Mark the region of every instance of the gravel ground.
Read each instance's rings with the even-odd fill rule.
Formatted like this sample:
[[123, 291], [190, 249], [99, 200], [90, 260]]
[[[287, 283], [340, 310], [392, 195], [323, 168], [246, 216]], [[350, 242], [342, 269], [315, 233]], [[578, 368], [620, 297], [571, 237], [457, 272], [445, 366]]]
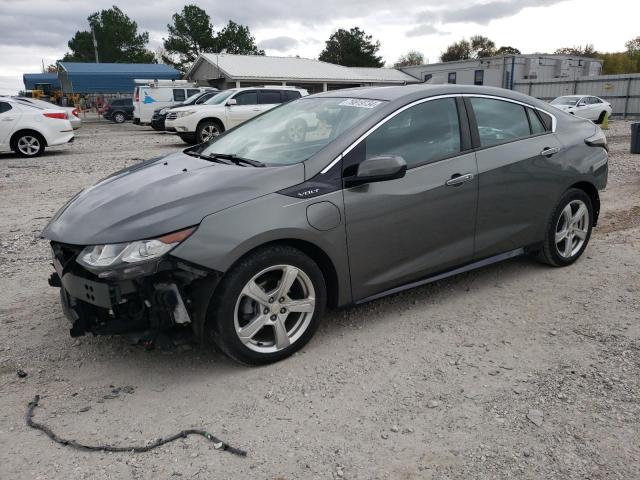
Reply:
[[[121, 337], [71, 339], [55, 293], [45, 282], [50, 272], [48, 244], [36, 238], [48, 219], [72, 194], [119, 168], [183, 147], [179, 139], [129, 124], [86, 123], [72, 145], [50, 150], [39, 159], [23, 160], [10, 155], [0, 156], [0, 289], [0, 326], [0, 479], [175, 479], [179, 478], [334, 479], [640, 479], [640, 249], [640, 156], [628, 154], [629, 122], [613, 120], [609, 134], [612, 148], [609, 185], [604, 194], [601, 221], [583, 258], [570, 268], [552, 269], [522, 257], [361, 306], [330, 313], [312, 342], [294, 357], [272, 366], [252, 369], [236, 365], [215, 352], [187, 348], [169, 354], [131, 346]], [[209, 441], [191, 436], [145, 454], [81, 452], [60, 446], [24, 425], [25, 407], [37, 392], [43, 399], [35, 419], [49, 424], [61, 435], [87, 443], [135, 444], [148, 442], [189, 427], [201, 427], [248, 451], [247, 459], [216, 451]]]

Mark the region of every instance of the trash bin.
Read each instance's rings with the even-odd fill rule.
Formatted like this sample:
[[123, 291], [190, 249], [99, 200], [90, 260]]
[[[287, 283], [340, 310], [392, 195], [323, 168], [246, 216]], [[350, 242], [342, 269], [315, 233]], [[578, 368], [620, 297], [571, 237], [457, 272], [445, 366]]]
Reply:
[[631, 143], [630, 152], [634, 154], [640, 154], [640, 123], [631, 123]]

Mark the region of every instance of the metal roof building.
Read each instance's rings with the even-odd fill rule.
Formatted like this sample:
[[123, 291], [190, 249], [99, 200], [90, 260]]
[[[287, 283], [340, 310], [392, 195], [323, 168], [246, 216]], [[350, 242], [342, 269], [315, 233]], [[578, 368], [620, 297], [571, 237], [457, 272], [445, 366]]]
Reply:
[[306, 58], [205, 53], [200, 55], [186, 74], [186, 78], [202, 85], [224, 88], [264, 85], [292, 85], [307, 89], [310, 93], [351, 87], [381, 85], [401, 85], [421, 82], [415, 78], [398, 70], [385, 68], [352, 68]]
[[50, 89], [60, 89], [60, 84], [58, 78], [58, 74], [54, 72], [55, 73], [25, 73], [23, 76], [23, 80], [26, 90], [35, 90], [37, 85], [50, 85]]
[[125, 93], [131, 95], [135, 87], [134, 79], [173, 80], [181, 78], [181, 73], [168, 65], [160, 64], [101, 63], [58, 62], [59, 69], [58, 76], [64, 93], [105, 94]]
[[584, 76], [592, 76], [600, 74], [602, 67], [602, 61], [597, 59], [584, 57], [565, 55], [527, 54], [517, 54], [515, 55], [504, 55], [475, 59], [446, 62], [405, 67], [401, 68], [403, 72], [423, 81], [431, 83], [450, 83], [492, 86], [510, 89], [514, 89], [516, 84], [525, 81], [544, 81], [558, 79], [572, 80]]

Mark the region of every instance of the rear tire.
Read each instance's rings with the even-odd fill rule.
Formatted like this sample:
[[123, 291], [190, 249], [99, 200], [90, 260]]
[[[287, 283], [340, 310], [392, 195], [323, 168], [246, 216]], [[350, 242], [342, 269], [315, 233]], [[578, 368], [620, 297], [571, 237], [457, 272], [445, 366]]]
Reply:
[[583, 190], [572, 188], [564, 193], [554, 210], [548, 225], [543, 245], [539, 255], [539, 260], [549, 265], [557, 267], [567, 266], [573, 263], [582, 255], [590, 239], [594, 217], [591, 199]]
[[39, 156], [45, 151], [45, 140], [39, 133], [31, 131], [17, 133], [11, 142], [11, 147], [14, 152], [21, 157], [30, 158]]
[[252, 365], [263, 365], [284, 359], [300, 349], [310, 340], [318, 327], [326, 306], [326, 287], [323, 275], [317, 264], [305, 254], [298, 250], [287, 246], [272, 246], [257, 250], [239, 261], [228, 271], [216, 289], [208, 308], [205, 326], [205, 338], [213, 342], [228, 356], [239, 362]]

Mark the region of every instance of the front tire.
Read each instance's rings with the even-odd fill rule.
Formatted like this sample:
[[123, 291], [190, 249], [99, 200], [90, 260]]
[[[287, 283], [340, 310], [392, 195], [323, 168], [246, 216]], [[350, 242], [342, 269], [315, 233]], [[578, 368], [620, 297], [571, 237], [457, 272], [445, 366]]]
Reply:
[[19, 134], [12, 140], [12, 148], [15, 153], [22, 157], [31, 158], [39, 156], [45, 151], [45, 140], [40, 134], [33, 132], [24, 132]]
[[196, 133], [196, 138], [199, 143], [205, 143], [221, 134], [224, 130], [219, 122], [215, 120], [204, 120], [197, 126]]
[[572, 188], [565, 192], [555, 209], [548, 224], [545, 239], [539, 257], [542, 262], [558, 267], [570, 265], [580, 257], [586, 248], [591, 235], [594, 216], [591, 199], [585, 192], [579, 189]]
[[206, 338], [214, 342], [228, 356], [240, 362], [253, 365], [263, 365], [284, 359], [300, 349], [309, 341], [317, 329], [326, 305], [326, 287], [323, 275], [317, 264], [305, 254], [298, 250], [287, 246], [273, 246], [257, 250], [241, 260], [228, 271], [215, 292], [208, 309], [205, 330]]
[[113, 116], [113, 121], [118, 124], [124, 123], [126, 120], [126, 116], [124, 113], [120, 112], [116, 112]]

